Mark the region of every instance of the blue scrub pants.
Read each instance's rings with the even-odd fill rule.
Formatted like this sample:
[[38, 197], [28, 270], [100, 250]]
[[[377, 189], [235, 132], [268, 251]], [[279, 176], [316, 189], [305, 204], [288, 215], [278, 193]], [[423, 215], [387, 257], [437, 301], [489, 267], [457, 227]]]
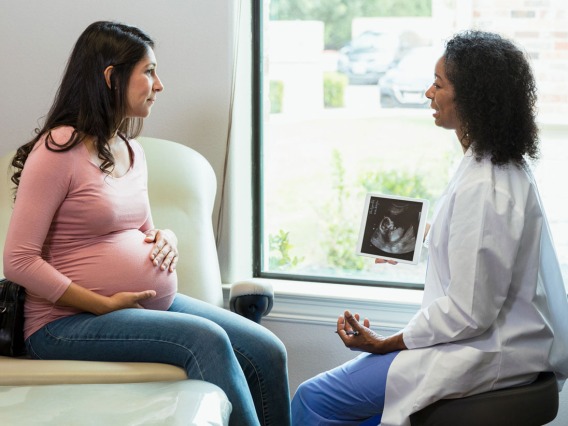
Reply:
[[290, 405], [287, 375], [287, 355], [283, 343], [266, 328], [237, 314], [178, 293], [168, 312], [143, 309], [125, 309], [98, 316], [87, 313], [81, 313], [53, 321], [36, 332], [26, 341], [29, 354], [35, 359], [53, 359], [171, 363], [184, 368], [190, 378], [214, 383], [225, 391], [233, 407], [229, 425], [234, 426], [290, 426]]
[[386, 383], [389, 367], [399, 351], [383, 355], [378, 355], [365, 353], [346, 363], [332, 370], [322, 373], [300, 385], [295, 394], [292, 401], [292, 426], [318, 426], [337, 425], [345, 426], [356, 425], [375, 426], [380, 423], [384, 406]]

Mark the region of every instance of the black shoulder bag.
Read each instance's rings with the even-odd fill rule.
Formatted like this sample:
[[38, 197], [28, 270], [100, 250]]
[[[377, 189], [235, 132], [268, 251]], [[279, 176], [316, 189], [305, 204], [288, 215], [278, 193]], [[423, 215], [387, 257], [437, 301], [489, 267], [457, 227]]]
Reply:
[[14, 357], [22, 355], [26, 352], [24, 342], [23, 334], [24, 312], [25, 290], [23, 287], [6, 279], [0, 279], [0, 355]]

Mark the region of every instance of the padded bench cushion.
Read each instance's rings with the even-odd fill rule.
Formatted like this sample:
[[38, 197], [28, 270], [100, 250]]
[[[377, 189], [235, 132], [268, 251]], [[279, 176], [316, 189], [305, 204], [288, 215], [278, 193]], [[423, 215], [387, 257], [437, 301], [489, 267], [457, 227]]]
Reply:
[[227, 426], [232, 407], [223, 391], [216, 386], [206, 382], [193, 380], [183, 380], [174, 382], [168, 382], [105, 384], [86, 384], [35, 386], [0, 386], [0, 398], [2, 410], [2, 424], [23, 426], [88, 425], [98, 424], [108, 426], [143, 425], [164, 426], [187, 425], [204, 425]]
[[70, 384], [85, 383], [89, 384], [100, 383], [118, 383], [160, 381], [164, 382], [188, 379], [183, 369], [172, 365], [153, 363], [115, 362], [75, 361], [60, 361], [32, 360], [24, 358], [14, 358], [0, 357], [0, 386], [7, 385], [25, 386], [27, 385]]

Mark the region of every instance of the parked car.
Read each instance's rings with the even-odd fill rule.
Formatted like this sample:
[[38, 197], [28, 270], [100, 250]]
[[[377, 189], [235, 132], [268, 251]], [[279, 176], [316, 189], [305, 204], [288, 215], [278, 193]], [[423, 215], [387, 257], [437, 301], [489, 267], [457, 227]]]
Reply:
[[430, 103], [426, 97], [425, 92], [432, 83], [434, 79], [434, 68], [436, 62], [443, 52], [439, 49], [429, 46], [427, 47], [417, 47], [410, 50], [401, 58], [395, 66], [388, 70], [386, 74], [379, 80], [380, 96], [380, 101], [381, 107], [389, 108], [396, 107], [411, 107], [415, 108], [428, 107]]
[[339, 50], [339, 56], [337, 66], [338, 71], [345, 74], [349, 77], [349, 82], [353, 84], [377, 84], [380, 77], [386, 73], [386, 72], [396, 59], [400, 48], [400, 42], [398, 34], [388, 33], [383, 33], [375, 31], [365, 31], [351, 41]]

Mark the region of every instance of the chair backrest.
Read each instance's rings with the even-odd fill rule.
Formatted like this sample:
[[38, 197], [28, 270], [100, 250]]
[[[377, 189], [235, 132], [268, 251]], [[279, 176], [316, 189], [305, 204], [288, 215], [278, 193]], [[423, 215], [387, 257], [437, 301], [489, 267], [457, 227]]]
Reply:
[[[223, 304], [220, 271], [212, 223], [212, 213], [216, 191], [216, 177], [210, 164], [203, 156], [187, 146], [166, 140], [151, 138], [138, 138], [146, 153], [149, 179], [148, 186], [154, 224], [157, 228], [168, 228], [173, 230], [178, 238], [178, 247], [180, 259], [177, 267], [179, 292], [219, 306]], [[12, 188], [8, 167], [15, 152], [11, 152], [0, 158], [0, 249], [3, 249], [12, 208]], [[3, 269], [2, 256], [0, 256], [0, 276]]]
[[[3, 249], [13, 205], [12, 198], [12, 192], [11, 188], [13, 187], [10, 180], [11, 172], [9, 166], [16, 151], [11, 151], [0, 158], [0, 252], [3, 253]], [[0, 277], [3, 277], [3, 256], [0, 255]]]
[[149, 181], [149, 195], [154, 224], [158, 228], [168, 228], [173, 230], [178, 238], [179, 262], [177, 268], [179, 292], [219, 306], [223, 304], [220, 270], [212, 222], [212, 216], [217, 186], [215, 174], [209, 162], [199, 153], [185, 145], [161, 139], [149, 138], [138, 138], [146, 153]]

